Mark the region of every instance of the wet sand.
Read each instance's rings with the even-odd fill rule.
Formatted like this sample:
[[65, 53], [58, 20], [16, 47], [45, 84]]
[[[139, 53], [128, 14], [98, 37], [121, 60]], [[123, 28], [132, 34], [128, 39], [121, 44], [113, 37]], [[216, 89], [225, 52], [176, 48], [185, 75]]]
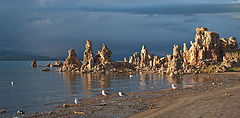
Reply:
[[66, 103], [66, 105], [61, 105], [57, 106], [52, 110], [40, 113], [32, 113], [27, 115], [27, 117], [99, 117], [97, 118], [106, 117], [104, 118], [127, 117], [135, 118], [144, 117], [168, 117], [189, 117], [193, 118], [216, 117], [240, 117], [240, 93], [239, 95], [240, 87], [240, 73], [235, 72], [233, 73], [228, 72], [228, 73], [213, 74], [207, 75], [204, 74], [200, 75], [187, 75], [186, 77], [192, 78], [197, 76], [199, 78], [205, 78], [204, 80], [212, 76], [218, 76], [222, 77], [229, 76], [232, 78], [228, 79], [219, 79], [219, 81], [208, 81], [204, 84], [200, 86], [196, 86], [191, 88], [188, 88], [173, 90], [172, 89], [161, 91], [141, 92], [137, 93], [127, 93], [125, 97], [121, 97], [116, 93], [105, 96], [100, 95], [93, 98], [81, 100], [79, 104]]

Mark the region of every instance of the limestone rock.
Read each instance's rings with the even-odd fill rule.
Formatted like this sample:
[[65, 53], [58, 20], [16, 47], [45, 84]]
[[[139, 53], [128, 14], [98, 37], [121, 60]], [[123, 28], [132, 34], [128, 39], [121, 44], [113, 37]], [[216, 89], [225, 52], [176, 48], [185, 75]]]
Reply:
[[63, 62], [62, 64], [61, 60], [57, 61], [55, 61], [55, 65], [52, 66], [56, 67], [60, 67], [63, 66]]
[[229, 68], [234, 67], [240, 66], [239, 52], [229, 52], [225, 53], [225, 56], [223, 57], [223, 61], [221, 65], [223, 65]]
[[235, 37], [230, 37], [228, 41], [228, 44], [227, 48], [228, 50], [227, 51], [233, 52], [238, 50], [238, 45], [237, 41]]
[[124, 58], [124, 62], [128, 62], [127, 58], [125, 56]]
[[94, 64], [94, 56], [92, 50], [92, 41], [90, 40], [86, 40], [87, 44], [86, 42], [85, 49], [86, 47], [84, 54], [83, 60], [83, 64], [81, 68], [83, 69], [81, 70], [91, 70], [93, 68]]
[[219, 34], [215, 33], [217, 32], [208, 31], [208, 29], [206, 28], [196, 28], [196, 31], [195, 42], [190, 42], [191, 44], [191, 48], [190, 46], [189, 51], [187, 48], [185, 43], [184, 46], [184, 53], [183, 55], [184, 59], [184, 63], [186, 63], [192, 65], [196, 65], [202, 60], [208, 59], [212, 59], [216, 62], [222, 61], [222, 58], [223, 56], [221, 52], [222, 43], [221, 42], [219, 39]]
[[129, 58], [129, 63], [139, 66], [140, 64], [140, 57], [139, 52], [135, 52], [132, 57], [131, 55]]
[[74, 49], [70, 49], [68, 52], [69, 55], [68, 56], [63, 65], [59, 70], [59, 71], [70, 72], [75, 71], [79, 71], [82, 64], [79, 60], [76, 54]]
[[103, 46], [101, 50], [99, 51], [98, 49], [98, 53], [96, 55], [94, 62], [96, 65], [100, 64], [104, 65], [103, 66], [112, 64], [113, 60], [112, 62], [112, 55], [111, 57], [112, 53], [107, 47], [104, 43]]
[[143, 44], [141, 51], [141, 57], [140, 66], [143, 67], [147, 67], [149, 64], [149, 56], [148, 51], [144, 45]]
[[173, 51], [173, 55], [169, 55], [168, 57], [168, 61], [169, 65], [168, 63], [167, 73], [174, 73], [174, 75], [178, 75], [178, 71], [182, 69], [183, 59], [182, 52], [181, 48], [177, 45], [174, 45]]
[[153, 67], [159, 68], [160, 66], [161, 68], [161, 61], [159, 57], [158, 56], [154, 56], [153, 59]]

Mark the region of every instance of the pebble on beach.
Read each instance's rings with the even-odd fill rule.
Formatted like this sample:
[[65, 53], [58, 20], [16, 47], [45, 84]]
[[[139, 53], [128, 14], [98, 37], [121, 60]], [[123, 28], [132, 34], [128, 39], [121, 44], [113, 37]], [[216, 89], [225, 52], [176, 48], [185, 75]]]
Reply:
[[74, 114], [78, 114], [83, 115], [86, 113], [82, 112], [74, 111]]

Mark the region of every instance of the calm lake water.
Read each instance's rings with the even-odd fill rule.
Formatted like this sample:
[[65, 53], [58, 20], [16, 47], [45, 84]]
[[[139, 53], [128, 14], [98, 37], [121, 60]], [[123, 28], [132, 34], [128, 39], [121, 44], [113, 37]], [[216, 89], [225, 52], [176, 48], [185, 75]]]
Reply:
[[[78, 97], [79, 99], [91, 97], [98, 95], [100, 95], [100, 91], [103, 89], [110, 93], [117, 93], [118, 91], [129, 92], [136, 92], [153, 90], [157, 90], [157, 91], [171, 88], [171, 83], [177, 84], [181, 87], [190, 87], [193, 85], [197, 85], [203, 81], [196, 79], [183, 79], [181, 80], [169, 79], [161, 75], [149, 74], [135, 74], [130, 79], [129, 75], [103, 74], [78, 74], [70, 73], [48, 72], [42, 72], [40, 71], [43, 67], [33, 69], [31, 66], [31, 61], [0, 61], [0, 109], [4, 109], [8, 112], [0, 115], [0, 117], [6, 115], [7, 117], [10, 112], [14, 114], [19, 110], [25, 111], [26, 113], [43, 111], [52, 108], [56, 105], [66, 103], [72, 103], [74, 98]], [[45, 65], [49, 62], [46, 61], [42, 61], [37, 63], [41, 65]], [[9, 85], [11, 81], [15, 82], [14, 86]]]

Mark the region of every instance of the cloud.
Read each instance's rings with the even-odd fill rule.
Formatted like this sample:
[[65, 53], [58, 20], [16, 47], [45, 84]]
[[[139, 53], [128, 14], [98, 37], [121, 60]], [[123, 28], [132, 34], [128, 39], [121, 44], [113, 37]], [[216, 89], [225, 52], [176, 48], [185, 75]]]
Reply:
[[240, 0], [235, 1], [231, 2], [232, 3], [240, 3]]
[[[56, 56], [66, 56], [68, 48], [75, 48], [80, 56], [82, 56], [86, 38], [93, 40], [94, 50], [101, 49], [102, 43], [108, 44], [109, 48], [114, 52], [113, 57], [121, 59], [125, 55], [129, 55], [140, 50], [142, 44], [147, 44], [150, 51], [156, 54], [162, 51], [163, 52], [172, 51], [172, 44], [178, 42], [182, 44], [183, 41], [187, 41], [192, 39], [195, 26], [205, 26], [218, 31], [222, 29], [222, 32], [226, 32], [230, 34], [236, 34], [236, 37], [239, 37], [239, 20], [233, 19], [231, 18], [239, 18], [239, 14], [229, 15], [229, 17], [212, 15], [218, 13], [227, 13], [237, 11], [237, 8], [229, 4], [225, 5], [213, 4], [206, 6], [202, 4], [185, 5], [181, 4], [172, 4], [170, 2], [166, 5], [161, 5], [163, 1], [169, 1], [167, 0], [152, 0], [148, 1], [144, 0], [130, 0], [118, 0], [117, 2], [105, 0], [49, 0], [31, 0], [15, 1], [3, 0], [8, 3], [2, 4], [1, 0], [0, 1], [0, 26], [5, 30], [0, 30], [0, 48], [3, 49], [33, 53], [37, 55]], [[80, 4], [76, 1], [86, 1]], [[175, 0], [176, 1], [191, 1], [189, 0]], [[240, 6], [237, 4], [233, 4], [236, 6]], [[204, 15], [209, 13], [209, 16]], [[224, 31], [226, 30], [231, 28], [231, 30]], [[169, 0], [170, 1], [174, 2], [174, 0]], [[204, 14], [203, 16], [198, 14]]]
[[32, 25], [35, 26], [49, 25], [52, 23], [52, 20], [48, 18], [44, 19], [39, 19], [31, 22]]
[[42, 6], [46, 6], [47, 4], [51, 4], [55, 2], [55, 0], [38, 0], [38, 1], [41, 7]]

